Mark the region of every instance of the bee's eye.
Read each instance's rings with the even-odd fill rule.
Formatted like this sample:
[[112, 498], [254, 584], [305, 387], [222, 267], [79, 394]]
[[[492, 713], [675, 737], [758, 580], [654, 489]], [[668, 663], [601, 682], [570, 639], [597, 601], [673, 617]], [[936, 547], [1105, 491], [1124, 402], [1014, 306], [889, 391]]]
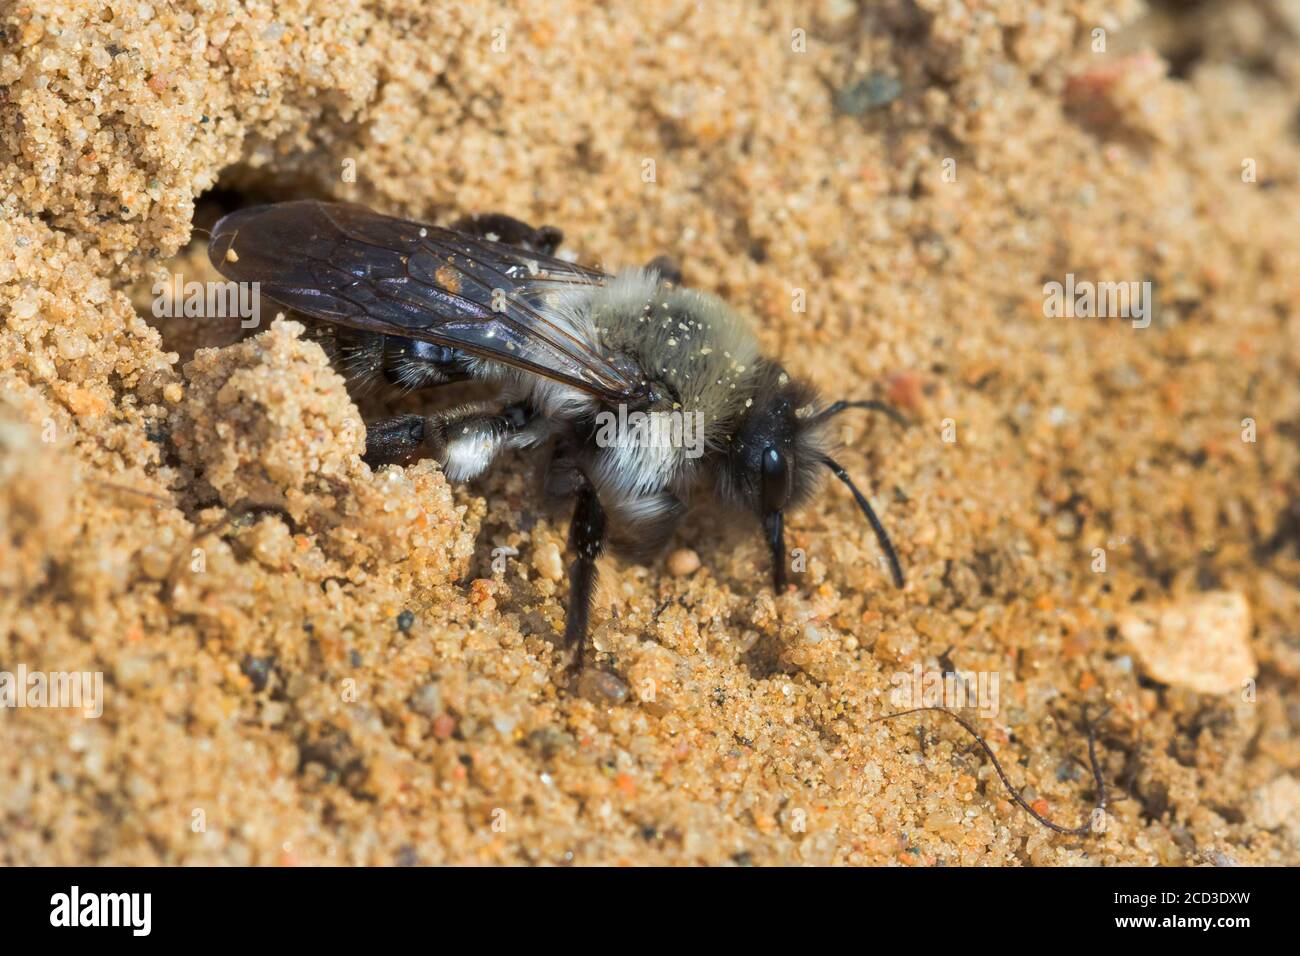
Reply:
[[783, 510], [789, 498], [791, 489], [791, 474], [787, 460], [775, 447], [769, 446], [764, 449], [761, 461], [761, 498], [764, 512], [774, 512]]

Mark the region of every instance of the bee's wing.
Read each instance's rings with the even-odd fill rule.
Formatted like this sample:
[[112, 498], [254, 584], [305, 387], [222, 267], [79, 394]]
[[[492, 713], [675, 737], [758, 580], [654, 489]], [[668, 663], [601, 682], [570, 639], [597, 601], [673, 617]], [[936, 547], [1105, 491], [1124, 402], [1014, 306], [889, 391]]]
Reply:
[[250, 208], [224, 216], [213, 228], [208, 257], [228, 280], [260, 283], [260, 291], [279, 304], [329, 323], [432, 342], [553, 379], [609, 400], [626, 400], [640, 391], [641, 383], [600, 355], [587, 343], [543, 314], [544, 297], [577, 285], [600, 285], [605, 274], [560, 260], [445, 229], [382, 215], [359, 205], [304, 200]]

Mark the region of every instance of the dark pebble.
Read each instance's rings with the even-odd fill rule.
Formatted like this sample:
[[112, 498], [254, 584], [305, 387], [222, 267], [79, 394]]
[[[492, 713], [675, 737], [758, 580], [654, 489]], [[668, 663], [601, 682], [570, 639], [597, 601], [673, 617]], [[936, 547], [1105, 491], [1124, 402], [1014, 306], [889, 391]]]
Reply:
[[852, 116], [861, 116], [869, 111], [881, 108], [891, 103], [900, 96], [902, 88], [897, 79], [882, 73], [874, 73], [869, 76], [837, 91], [834, 97], [834, 106], [838, 112]]
[[264, 690], [268, 683], [271, 670], [275, 660], [274, 655], [259, 658], [249, 655], [245, 655], [240, 662], [240, 670], [249, 679], [252, 684], [254, 692], [260, 692]]

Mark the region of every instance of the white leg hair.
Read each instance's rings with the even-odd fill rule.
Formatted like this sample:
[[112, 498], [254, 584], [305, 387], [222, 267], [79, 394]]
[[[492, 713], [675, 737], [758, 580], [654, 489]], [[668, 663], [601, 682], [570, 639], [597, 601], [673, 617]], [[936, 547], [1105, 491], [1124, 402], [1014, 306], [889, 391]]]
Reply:
[[384, 464], [407, 464], [421, 458], [433, 457], [441, 464], [448, 479], [454, 482], [469, 481], [484, 473], [505, 449], [532, 447], [548, 438], [551, 425], [544, 417], [531, 414], [518, 404], [502, 408], [488, 403], [476, 403], [441, 412], [431, 416], [406, 415], [367, 424], [366, 461], [374, 467]]
[[516, 406], [502, 410], [484, 402], [452, 410], [439, 416], [442, 432], [445, 437], [445, 450], [439, 458], [448, 479], [454, 482], [470, 481], [486, 472], [504, 450], [532, 447], [545, 439], [549, 429], [548, 423], [539, 416], [526, 419], [523, 411]]

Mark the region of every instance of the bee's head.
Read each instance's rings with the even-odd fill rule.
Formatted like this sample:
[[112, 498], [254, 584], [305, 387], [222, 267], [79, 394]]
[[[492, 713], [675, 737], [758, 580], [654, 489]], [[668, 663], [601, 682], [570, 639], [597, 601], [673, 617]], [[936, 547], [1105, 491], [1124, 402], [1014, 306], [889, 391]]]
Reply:
[[822, 468], [828, 468], [850, 487], [858, 504], [871, 523], [892, 566], [896, 584], [903, 586], [902, 572], [889, 539], [871, 507], [841, 467], [829, 456], [826, 427], [832, 416], [849, 407], [884, 407], [875, 402], [838, 402], [820, 410], [813, 388], [790, 377], [778, 364], [764, 361], [760, 366], [752, 400], [731, 437], [724, 466], [717, 472], [720, 496], [754, 513], [761, 520], [772, 552], [774, 581], [777, 591], [784, 590], [785, 578], [784, 515], [808, 500], [815, 488]]
[[791, 378], [778, 364], [761, 362], [751, 403], [739, 421], [727, 449], [727, 464], [720, 475], [725, 497], [762, 516], [783, 512], [804, 502], [813, 491], [824, 451], [818, 439], [822, 430], [810, 415], [817, 398], [810, 387]]

